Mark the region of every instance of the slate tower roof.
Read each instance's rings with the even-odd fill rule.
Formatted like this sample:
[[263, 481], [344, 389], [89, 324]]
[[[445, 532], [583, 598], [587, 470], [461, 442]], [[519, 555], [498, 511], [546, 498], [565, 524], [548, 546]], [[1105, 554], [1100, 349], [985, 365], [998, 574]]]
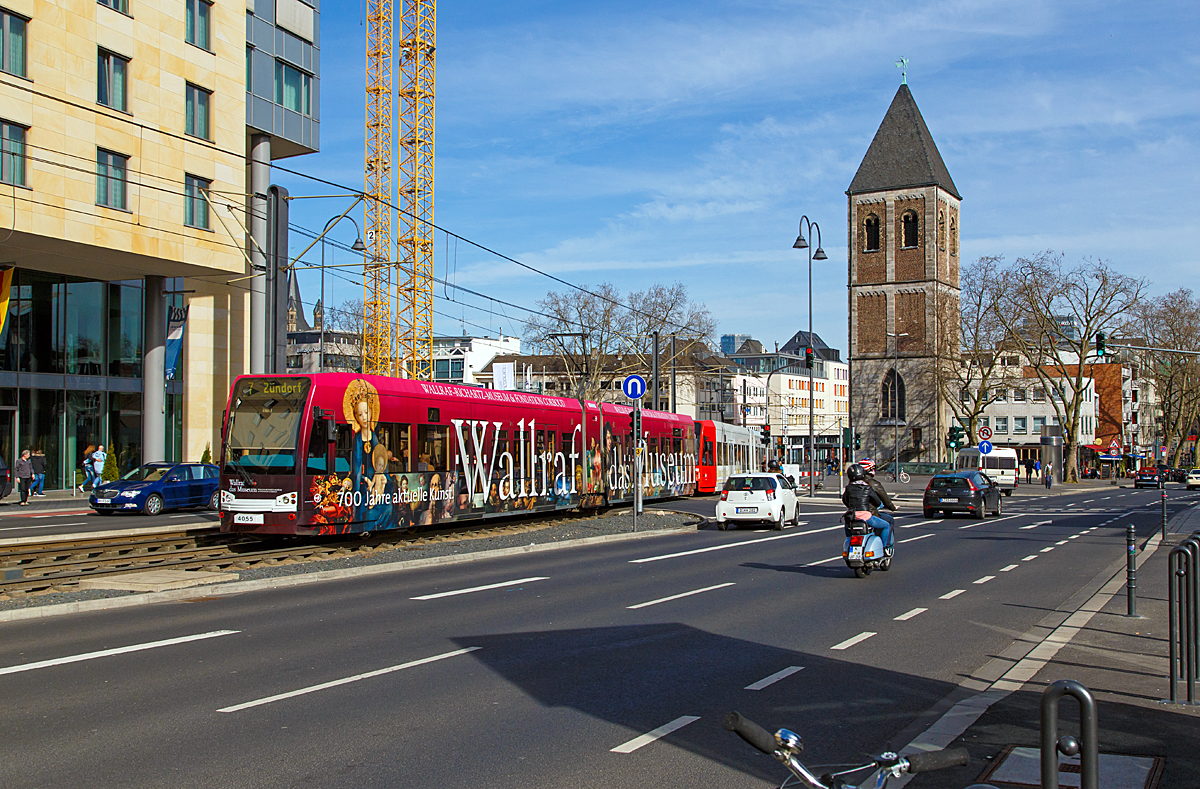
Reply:
[[902, 188], [936, 185], [961, 199], [944, 162], [907, 85], [901, 84], [858, 169], [847, 192], [848, 195]]

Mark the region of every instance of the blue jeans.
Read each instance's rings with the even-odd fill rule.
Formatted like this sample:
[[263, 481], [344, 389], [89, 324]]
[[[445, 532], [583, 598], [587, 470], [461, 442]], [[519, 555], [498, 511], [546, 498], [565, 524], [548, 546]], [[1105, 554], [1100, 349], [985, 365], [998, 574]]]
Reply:
[[893, 534], [892, 525], [881, 516], [872, 516], [867, 523], [881, 539], [885, 548], [889, 548], [893, 547]]
[[39, 495], [43, 495], [43, 489], [45, 474], [35, 474], [33, 476], [33, 480], [31, 492]]

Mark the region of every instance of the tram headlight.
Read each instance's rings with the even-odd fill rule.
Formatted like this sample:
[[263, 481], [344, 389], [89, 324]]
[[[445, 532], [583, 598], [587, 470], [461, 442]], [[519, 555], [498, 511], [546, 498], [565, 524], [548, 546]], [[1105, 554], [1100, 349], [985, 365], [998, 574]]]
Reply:
[[277, 496], [275, 502], [277, 506], [281, 506], [295, 508], [298, 500], [298, 495], [295, 491]]
[[220, 503], [222, 508], [232, 505], [235, 502], [236, 498], [232, 493], [226, 490], [220, 490]]

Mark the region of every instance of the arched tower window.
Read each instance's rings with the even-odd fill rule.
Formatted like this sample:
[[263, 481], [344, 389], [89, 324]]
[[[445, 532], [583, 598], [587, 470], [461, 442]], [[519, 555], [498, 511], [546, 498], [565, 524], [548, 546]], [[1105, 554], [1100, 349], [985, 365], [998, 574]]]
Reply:
[[950, 255], [957, 255], [957, 233], [956, 220], [952, 217], [950, 221], [949, 237]]
[[886, 420], [893, 420], [904, 421], [906, 417], [906, 405], [905, 386], [902, 378], [895, 369], [890, 369], [882, 384], [882, 418]]
[[864, 252], [872, 252], [879, 251], [880, 247], [880, 221], [878, 216], [874, 214], [870, 214], [864, 221]]
[[918, 218], [916, 212], [909, 210], [904, 213], [902, 217], [902, 248], [916, 248], [919, 244], [919, 227]]
[[938, 243], [939, 249], [946, 249], [947, 244], [946, 223], [945, 211], [939, 211], [938, 216]]

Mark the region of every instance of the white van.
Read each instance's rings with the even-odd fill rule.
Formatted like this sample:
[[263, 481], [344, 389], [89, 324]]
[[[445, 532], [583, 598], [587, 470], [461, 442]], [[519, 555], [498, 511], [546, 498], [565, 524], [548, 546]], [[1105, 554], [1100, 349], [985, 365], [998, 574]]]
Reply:
[[959, 450], [955, 463], [955, 470], [975, 470], [982, 471], [1000, 487], [1005, 496], [1011, 496], [1018, 485], [1019, 468], [1016, 449], [1006, 448], [995, 448], [986, 455], [982, 455], [976, 446]]

